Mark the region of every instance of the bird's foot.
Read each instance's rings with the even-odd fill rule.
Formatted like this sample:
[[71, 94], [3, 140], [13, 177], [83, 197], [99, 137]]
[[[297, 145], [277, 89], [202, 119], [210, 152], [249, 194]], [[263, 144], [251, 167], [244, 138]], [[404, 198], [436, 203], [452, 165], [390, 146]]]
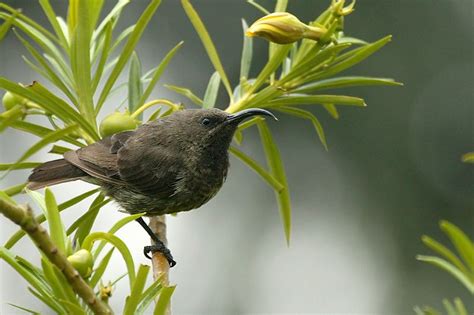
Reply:
[[162, 253], [167, 260], [170, 266], [170, 267], [174, 267], [176, 265], [176, 261], [174, 260], [172, 255], [169, 249], [161, 242], [158, 244], [156, 244], [144, 247], [144, 254], [147, 258], [151, 259], [152, 257], [148, 254], [158, 252]]

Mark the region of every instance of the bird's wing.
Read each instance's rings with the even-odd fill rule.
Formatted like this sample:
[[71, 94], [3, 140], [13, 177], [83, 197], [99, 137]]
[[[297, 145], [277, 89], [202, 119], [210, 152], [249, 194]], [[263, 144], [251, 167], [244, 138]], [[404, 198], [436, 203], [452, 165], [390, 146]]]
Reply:
[[122, 180], [144, 194], [151, 195], [161, 198], [167, 198], [173, 195], [176, 189], [175, 185], [178, 177], [179, 171], [183, 169], [180, 156], [173, 151], [171, 147], [160, 141], [156, 141], [151, 145], [138, 137], [129, 140], [118, 152], [118, 157], [117, 162], [119, 175]]
[[133, 131], [126, 131], [106, 138], [93, 144], [75, 151], [69, 151], [64, 154], [64, 158], [69, 162], [82, 170], [91, 176], [100, 180], [114, 184], [123, 184], [119, 177], [117, 163], [117, 153], [120, 148], [124, 146], [126, 142], [134, 133]]

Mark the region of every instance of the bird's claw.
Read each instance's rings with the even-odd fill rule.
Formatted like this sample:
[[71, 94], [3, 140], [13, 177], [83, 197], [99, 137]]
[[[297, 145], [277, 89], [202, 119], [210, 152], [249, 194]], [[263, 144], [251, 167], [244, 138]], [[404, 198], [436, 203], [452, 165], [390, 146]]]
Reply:
[[156, 245], [145, 246], [144, 249], [144, 254], [147, 258], [152, 259], [152, 258], [149, 254], [151, 253], [158, 252], [162, 253], [167, 260], [170, 266], [170, 267], [174, 267], [176, 265], [176, 261], [174, 260], [172, 255], [170, 251], [167, 247], [160, 244], [154, 244]]

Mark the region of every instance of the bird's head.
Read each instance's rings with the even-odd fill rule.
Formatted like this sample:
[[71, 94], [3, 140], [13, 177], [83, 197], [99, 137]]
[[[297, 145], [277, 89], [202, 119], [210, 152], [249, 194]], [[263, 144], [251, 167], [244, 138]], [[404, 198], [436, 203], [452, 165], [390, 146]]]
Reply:
[[247, 119], [258, 115], [276, 118], [272, 113], [266, 110], [257, 108], [251, 108], [232, 114], [226, 112], [218, 109], [209, 109], [185, 110], [176, 112], [172, 115], [165, 118], [171, 124], [176, 126], [183, 141], [191, 142], [206, 149], [222, 149], [227, 150], [234, 134], [239, 124]]

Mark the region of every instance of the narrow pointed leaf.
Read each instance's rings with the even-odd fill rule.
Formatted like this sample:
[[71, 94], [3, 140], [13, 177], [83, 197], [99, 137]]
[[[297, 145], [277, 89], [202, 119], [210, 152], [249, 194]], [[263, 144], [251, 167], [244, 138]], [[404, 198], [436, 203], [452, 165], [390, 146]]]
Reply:
[[109, 251], [102, 259], [95, 270], [94, 271], [89, 281], [89, 285], [93, 288], [98, 284], [107, 268], [115, 248], [113, 248], [109, 250]]
[[137, 274], [133, 287], [130, 294], [126, 299], [126, 302], [124, 308], [123, 315], [132, 315], [136, 314], [136, 310], [139, 304], [142, 293], [145, 286], [147, 277], [150, 267], [145, 265], [140, 265]]
[[466, 267], [456, 255], [450, 250], [442, 244], [433, 239], [428, 236], [424, 235], [423, 237], [422, 235], [422, 241], [425, 245], [445, 258], [453, 264], [463, 273], [468, 273], [468, 271]]
[[241, 79], [243, 77], [248, 79], [249, 77], [250, 68], [252, 60], [253, 50], [253, 41], [252, 37], [245, 36], [245, 34], [248, 28], [248, 25], [245, 20], [246, 19], [242, 19], [243, 37], [243, 44], [241, 62], [240, 75]]
[[139, 304], [137, 308], [136, 313], [138, 315], [143, 315], [148, 308], [150, 304], [154, 301], [156, 297], [160, 292], [162, 288], [161, 281], [162, 283], [162, 278], [160, 277], [150, 285], [143, 293]]
[[63, 224], [61, 218], [59, 214], [58, 208], [55, 197], [49, 188], [46, 188], [45, 193], [45, 200], [47, 219], [49, 227], [50, 235], [51, 239], [62, 253], [66, 254], [66, 239], [67, 239]]
[[285, 187], [273, 176], [268, 172], [253, 159], [238, 149], [234, 147], [230, 147], [228, 152], [230, 152], [245, 164], [265, 181], [269, 185], [277, 192], [281, 192]]
[[198, 97], [189, 89], [173, 85], [170, 85], [166, 84], [165, 87], [173, 91], [186, 97], [191, 100], [194, 104], [201, 106], [202, 106], [203, 102], [203, 100], [202, 100]]
[[315, 128], [319, 138], [325, 149], [328, 150], [326, 139], [323, 127], [315, 115], [314, 116], [311, 112], [294, 107], [278, 107], [277, 109], [280, 111], [284, 112], [297, 117], [310, 120]]
[[264, 121], [260, 121], [257, 125], [266, 157], [267, 163], [273, 176], [285, 187], [280, 192], [274, 191], [278, 202], [283, 224], [286, 239], [288, 246], [290, 241], [291, 227], [291, 204], [289, 191], [283, 164], [278, 147], [274, 141], [270, 131], [267, 125]]
[[[60, 212], [73, 206], [92, 195], [98, 192], [98, 189], [93, 189], [77, 196], [69, 200], [58, 205], [58, 211]], [[26, 234], [24, 230], [20, 229], [10, 237], [4, 245], [5, 248], [10, 249]], [[46, 218], [44, 214], [41, 214], [37, 216], [36, 215], [35, 220], [39, 223], [45, 222]]]
[[130, 286], [130, 290], [132, 290], [135, 279], [135, 270], [132, 256], [126, 244], [120, 239], [118, 237], [108, 233], [99, 232], [95, 232], [88, 235], [85, 239], [82, 245], [82, 248], [91, 251], [94, 242], [100, 239], [103, 239], [110, 243], [119, 250], [125, 262], [127, 269], [129, 280]]
[[214, 108], [218, 93], [220, 82], [220, 77], [218, 72], [214, 72], [210, 79], [204, 96], [203, 103], [202, 107], [206, 109], [210, 108]]
[[247, 0], [247, 3], [251, 4], [253, 6], [258, 10], [260, 11], [265, 15], [269, 15], [270, 13], [270, 11], [269, 11], [261, 5], [256, 2], [253, 0]]
[[172, 59], [176, 53], [181, 47], [184, 41], [181, 41], [167, 53], [156, 69], [153, 73], [152, 77], [148, 85], [142, 95], [138, 103], [136, 109], [143, 105], [151, 94], [154, 88], [161, 77], [163, 73], [166, 69], [169, 63]]
[[[462, 258], [470, 270], [471, 273], [474, 273], [474, 244], [469, 238], [463, 231], [453, 224], [447, 221], [441, 221], [440, 224], [441, 229], [446, 233]], [[474, 283], [474, 277], [473, 280]]]
[[[130, 61], [130, 65], [128, 83], [128, 108], [130, 113], [132, 113], [140, 106], [138, 101], [142, 98], [143, 88], [141, 80], [142, 72], [142, 66], [138, 56], [135, 50], [132, 54]], [[138, 119], [142, 119], [139, 116]]]
[[39, 0], [39, 2], [43, 10], [55, 32], [57, 36], [62, 47], [67, 51], [68, 51], [68, 41], [56, 17], [57, 15], [51, 5], [49, 1], [50, 0]]
[[158, 301], [156, 304], [153, 315], [165, 315], [167, 312], [167, 308], [170, 302], [171, 298], [172, 295], [176, 287], [174, 286], [171, 286], [167, 287], [162, 287], [160, 295]]
[[350, 96], [336, 95], [290, 95], [288, 96], [284, 96], [268, 102], [266, 107], [279, 106], [295, 105], [314, 104], [328, 104], [328, 103], [340, 105], [360, 106], [363, 107], [367, 105], [362, 98], [354, 97]]
[[364, 77], [362, 76], [349, 76], [347, 77], [340, 77], [322, 80], [302, 86], [293, 91], [296, 93], [312, 93], [319, 90], [326, 89], [342, 88], [347, 87], [357, 86], [376, 85], [397, 86], [401, 86], [404, 84], [394, 81], [393, 79], [387, 78]]
[[464, 274], [457, 268], [452, 264], [443, 259], [437, 257], [429, 256], [418, 255], [417, 260], [429, 263], [442, 269], [448, 272], [464, 285], [468, 289], [470, 293], [474, 294], [474, 283]]
[[198, 14], [191, 4], [189, 0], [182, 0], [181, 2], [184, 9], [189, 19], [193, 25], [201, 40], [210, 60], [213, 65], [215, 69], [219, 74], [223, 83], [232, 102], [233, 95], [231, 86], [227, 76], [221, 62], [220, 58], [209, 34], [206, 28]]
[[117, 62], [107, 80], [103, 88], [96, 106], [96, 113], [98, 113], [102, 107], [118, 77], [122, 71], [127, 62], [135, 48], [148, 23], [151, 19], [153, 15], [158, 8], [162, 0], [152, 0], [147, 7], [137, 22], [132, 32], [129, 36], [127, 42], [124, 47], [121, 53]]
[[327, 103], [329, 104], [322, 104], [322, 105], [326, 110], [333, 118], [337, 120], [340, 116], [337, 109], [335, 105], [333, 104]]

